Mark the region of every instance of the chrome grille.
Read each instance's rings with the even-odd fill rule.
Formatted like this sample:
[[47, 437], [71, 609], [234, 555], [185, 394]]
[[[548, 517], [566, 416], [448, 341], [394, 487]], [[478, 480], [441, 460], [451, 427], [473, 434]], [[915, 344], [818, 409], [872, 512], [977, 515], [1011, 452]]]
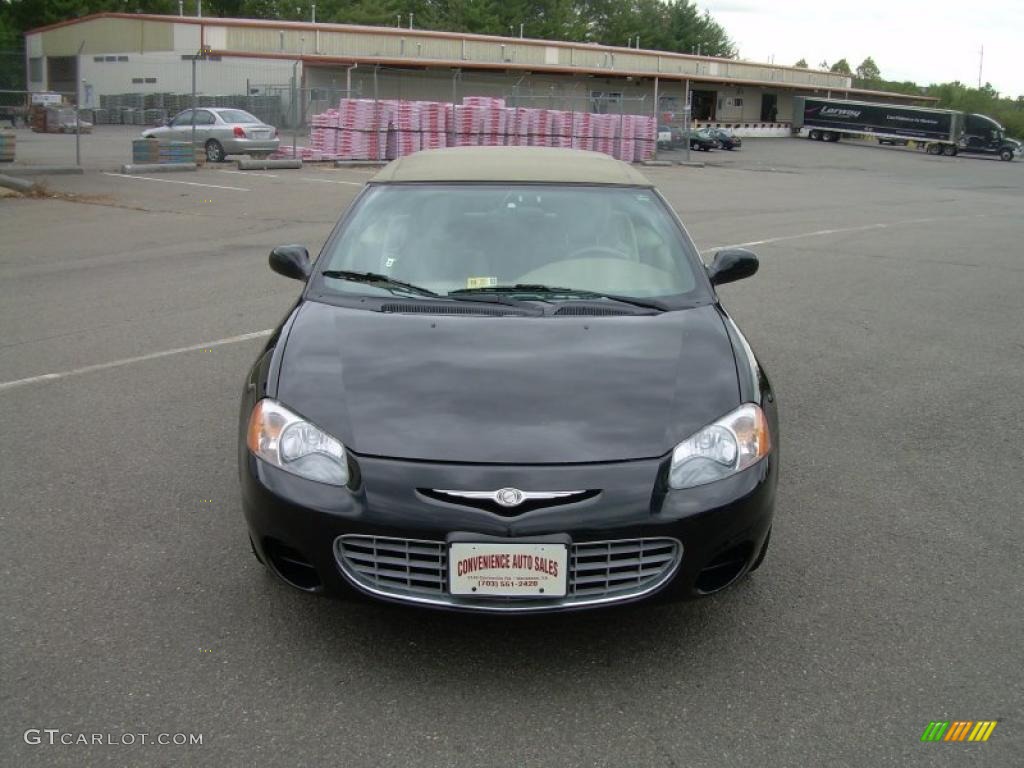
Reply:
[[344, 571], [355, 581], [366, 586], [371, 586], [396, 596], [405, 595], [442, 596], [446, 593], [447, 579], [447, 545], [443, 542], [381, 537], [348, 535], [339, 537], [335, 543], [336, 556]]
[[632, 592], [641, 589], [656, 581], [677, 562], [681, 545], [675, 539], [653, 538], [573, 544], [570, 551], [569, 594], [578, 597], [600, 597]]
[[342, 535], [335, 540], [335, 556], [342, 573], [355, 585], [373, 594], [410, 602], [497, 611], [526, 611], [609, 603], [637, 597], [654, 591], [668, 581], [677, 569], [682, 557], [682, 544], [671, 538], [650, 538], [573, 543], [568, 552], [569, 571], [566, 597], [561, 598], [461, 597], [448, 594], [448, 547], [446, 542], [360, 535]]

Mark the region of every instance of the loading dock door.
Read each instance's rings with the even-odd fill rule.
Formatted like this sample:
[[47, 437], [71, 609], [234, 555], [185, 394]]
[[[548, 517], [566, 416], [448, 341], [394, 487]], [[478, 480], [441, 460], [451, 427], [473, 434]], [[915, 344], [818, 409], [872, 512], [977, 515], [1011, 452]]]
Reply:
[[692, 90], [692, 116], [694, 120], [707, 121], [711, 121], [715, 120], [717, 92], [709, 90]]
[[48, 87], [50, 91], [73, 95], [78, 94], [77, 83], [77, 57], [69, 56], [67, 57], [48, 57], [47, 63]]

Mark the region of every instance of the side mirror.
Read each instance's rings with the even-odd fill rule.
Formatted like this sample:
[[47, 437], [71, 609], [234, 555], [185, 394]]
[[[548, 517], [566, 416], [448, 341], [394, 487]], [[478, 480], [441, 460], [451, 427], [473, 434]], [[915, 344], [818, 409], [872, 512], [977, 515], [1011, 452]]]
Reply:
[[749, 250], [741, 248], [731, 248], [722, 250], [716, 253], [712, 264], [707, 268], [710, 279], [713, 285], [719, 285], [750, 277], [758, 271], [759, 265], [758, 257]]
[[307, 249], [300, 245], [286, 245], [276, 247], [271, 251], [269, 259], [270, 268], [275, 272], [289, 278], [306, 281], [311, 271], [311, 264]]

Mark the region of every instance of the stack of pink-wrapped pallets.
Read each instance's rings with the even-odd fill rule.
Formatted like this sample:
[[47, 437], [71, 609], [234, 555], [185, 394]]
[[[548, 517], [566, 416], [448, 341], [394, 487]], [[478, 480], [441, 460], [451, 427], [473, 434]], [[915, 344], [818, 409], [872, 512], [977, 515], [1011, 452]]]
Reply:
[[506, 144], [507, 110], [503, 99], [487, 97], [465, 97], [462, 104], [453, 108], [452, 117], [451, 146], [501, 146]]
[[435, 149], [447, 146], [447, 139], [450, 104], [435, 102], [420, 101], [415, 103], [419, 105], [419, 128], [421, 149]]
[[[297, 148], [295, 154], [303, 160], [380, 160], [397, 158], [420, 150], [456, 146], [541, 146], [584, 149], [605, 153], [628, 162], [645, 160], [653, 156], [656, 142], [656, 119], [652, 116], [617, 114], [598, 114], [526, 107], [507, 107], [503, 99], [488, 97], [465, 97], [460, 105], [437, 102], [395, 100], [342, 99], [337, 108], [312, 116], [308, 146]], [[291, 158], [292, 148], [284, 146], [277, 155]]]

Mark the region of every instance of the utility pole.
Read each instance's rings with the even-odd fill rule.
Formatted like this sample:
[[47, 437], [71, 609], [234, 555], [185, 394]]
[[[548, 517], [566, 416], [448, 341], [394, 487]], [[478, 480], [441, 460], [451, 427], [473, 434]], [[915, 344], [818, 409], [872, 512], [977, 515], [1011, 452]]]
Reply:
[[982, 74], [983, 62], [984, 48], [982, 44], [979, 51], [979, 60], [978, 83], [978, 87], [980, 91], [982, 84]]

